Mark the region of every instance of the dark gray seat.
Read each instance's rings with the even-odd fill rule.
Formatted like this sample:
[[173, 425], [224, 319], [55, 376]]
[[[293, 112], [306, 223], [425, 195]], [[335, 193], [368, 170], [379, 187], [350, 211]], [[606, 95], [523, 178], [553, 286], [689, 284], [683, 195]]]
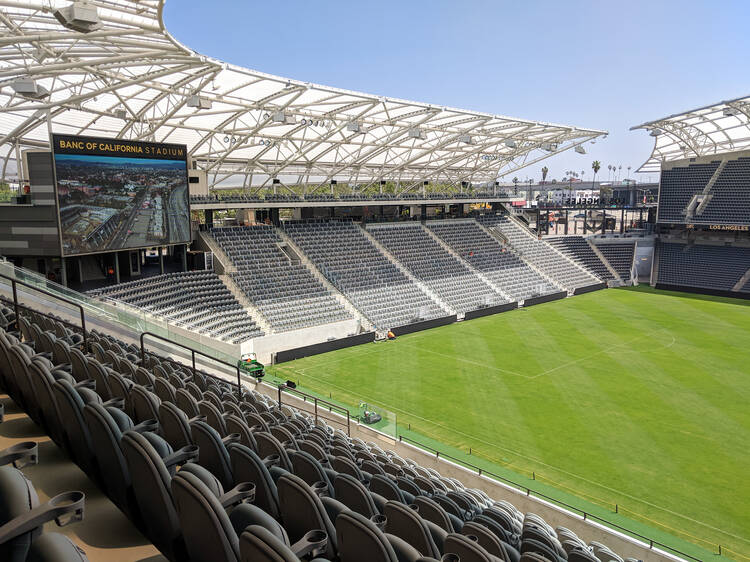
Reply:
[[422, 519], [416, 510], [399, 502], [388, 501], [383, 512], [387, 519], [386, 531], [401, 538], [413, 546], [424, 556], [440, 559], [442, 555], [442, 548], [446, 533], [434, 524]]
[[[246, 484], [225, 493], [219, 481], [206, 472], [202, 474], [194, 469], [197, 465], [187, 464], [172, 480], [171, 487], [178, 515], [191, 562], [240, 562], [239, 534], [249, 525], [260, 525], [283, 542], [288, 542], [286, 531], [279, 523], [257, 506], [242, 502], [246, 494], [254, 494], [254, 486]], [[235, 505], [228, 514], [227, 509]]]
[[175, 452], [166, 441], [154, 433], [147, 432], [143, 434], [128, 430], [123, 435], [121, 442], [122, 448], [130, 473], [137, 504], [143, 520], [147, 536], [168, 559], [174, 562], [188, 560], [186, 550], [172, 496], [170, 484], [178, 464], [197, 458], [197, 447], [187, 447]]
[[[274, 517], [278, 519], [280, 515], [279, 502], [276, 481], [286, 471], [278, 467], [269, 466], [251, 449], [239, 443], [235, 443], [228, 447], [232, 472], [236, 481], [241, 482], [252, 482], [256, 485], [255, 504]], [[272, 471], [276, 471], [276, 478], [274, 478]]]
[[336, 520], [336, 529], [339, 547], [339, 555], [341, 562], [417, 562], [421, 557], [420, 553], [405, 541], [395, 535], [383, 533], [378, 526], [368, 518], [356, 512], [347, 511], [341, 513]]
[[204, 421], [196, 420], [190, 424], [192, 434], [193, 442], [199, 449], [199, 456], [198, 463], [210, 471], [221, 483], [224, 488], [232, 488], [234, 479], [232, 473], [229, 455], [224, 442], [218, 432], [214, 428]]
[[296, 475], [290, 474], [284, 474], [278, 480], [277, 485], [281, 516], [282, 521], [291, 541], [295, 542], [301, 539], [308, 532], [312, 530], [322, 530], [328, 535], [328, 542], [324, 556], [330, 559], [336, 556], [338, 551], [335, 528], [331, 519], [331, 515], [335, 518], [341, 512], [346, 510], [346, 506], [330, 498], [320, 498], [309, 485]]

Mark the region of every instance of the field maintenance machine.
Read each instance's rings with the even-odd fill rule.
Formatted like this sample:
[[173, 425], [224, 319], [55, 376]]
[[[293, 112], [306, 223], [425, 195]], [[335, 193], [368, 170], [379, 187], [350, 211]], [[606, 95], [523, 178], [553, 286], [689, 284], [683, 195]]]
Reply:
[[249, 354], [244, 354], [238, 362], [238, 365], [242, 371], [259, 380], [265, 376], [265, 368], [263, 364], [258, 361], [255, 353], [247, 353]]

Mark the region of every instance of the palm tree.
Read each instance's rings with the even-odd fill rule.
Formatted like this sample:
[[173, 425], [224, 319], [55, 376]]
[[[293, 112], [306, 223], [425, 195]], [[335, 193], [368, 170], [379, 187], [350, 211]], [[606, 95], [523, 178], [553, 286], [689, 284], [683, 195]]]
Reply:
[[541, 169], [542, 175], [542, 181], [545, 182], [549, 170], [547, 166], [545, 166]]
[[592, 162], [592, 169], [594, 173], [592, 183], [592, 189], [595, 182], [596, 174], [597, 174], [601, 167], [600, 161], [596, 160]]

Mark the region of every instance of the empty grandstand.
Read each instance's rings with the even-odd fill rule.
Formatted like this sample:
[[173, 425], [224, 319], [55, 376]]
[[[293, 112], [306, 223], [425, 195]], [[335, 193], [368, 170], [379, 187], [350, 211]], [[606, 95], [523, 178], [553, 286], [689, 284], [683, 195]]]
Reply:
[[401, 225], [375, 225], [368, 227], [368, 231], [419, 280], [423, 282], [453, 309], [459, 312], [465, 312], [487, 306], [505, 303], [508, 299], [479, 276], [478, 272], [469, 268], [467, 264], [452, 254], [435, 239], [429, 233], [421, 224], [412, 223]]
[[685, 287], [704, 290], [710, 292], [722, 292], [739, 291], [750, 294], [750, 247], [737, 247], [721, 245], [692, 244], [669, 242], [662, 242], [657, 246], [658, 255], [657, 260], [658, 266], [657, 285], [676, 288]]
[[461, 257], [484, 275], [502, 291], [510, 296], [513, 301], [523, 301], [530, 298], [557, 292], [559, 288], [532, 268], [509, 248], [503, 246], [474, 220], [447, 220], [443, 221], [428, 221], [427, 227]]
[[626, 242], [598, 243], [596, 247], [623, 281], [631, 281], [634, 264], [636, 243], [632, 241]]
[[600, 279], [577, 265], [544, 241], [536, 237], [526, 228], [507, 215], [482, 215], [480, 221], [486, 226], [496, 231], [507, 240], [511, 247], [529, 263], [533, 265], [541, 272], [571, 293], [577, 288], [589, 286], [600, 282]]
[[248, 227], [212, 229], [211, 234], [231, 260], [237, 271], [230, 274], [233, 280], [262, 314], [274, 331], [283, 332], [331, 323], [351, 318], [350, 314], [307, 268], [301, 264], [299, 258], [286, 253], [282, 248], [282, 240], [272, 226], [259, 225]]
[[597, 253], [592, 245], [582, 236], [570, 235], [572, 236], [547, 237], [545, 241], [586, 269], [592, 274], [605, 281], [609, 281], [615, 279], [615, 275], [602, 258], [601, 253]]
[[178, 272], [115, 285], [111, 287], [95, 290], [88, 293], [94, 296], [121, 301], [153, 313], [166, 319], [171, 323], [208, 336], [233, 343], [239, 343], [263, 335], [263, 332], [217, 276], [211, 272]]
[[284, 228], [289, 235], [333, 285], [337, 287], [378, 329], [385, 330], [446, 315], [447, 311], [391, 261], [376, 247], [359, 226], [351, 222], [331, 221], [332, 222], [285, 223]]

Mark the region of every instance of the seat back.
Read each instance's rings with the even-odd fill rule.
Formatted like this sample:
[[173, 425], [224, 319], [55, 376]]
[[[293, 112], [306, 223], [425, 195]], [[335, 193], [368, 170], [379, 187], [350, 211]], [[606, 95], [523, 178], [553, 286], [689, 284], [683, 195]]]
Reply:
[[159, 420], [161, 431], [164, 437], [173, 449], [178, 449], [185, 446], [193, 444], [192, 434], [187, 415], [173, 403], [162, 401], [158, 408]]
[[340, 473], [335, 477], [334, 484], [335, 496], [337, 500], [345, 505], [351, 510], [368, 518], [375, 516], [379, 513], [372, 497], [369, 491], [362, 482], [352, 476], [347, 474]]
[[387, 537], [370, 519], [357, 512], [342, 512], [337, 518], [335, 526], [338, 540], [339, 554], [341, 562], [398, 562], [399, 558]]
[[163, 462], [163, 458], [174, 452], [168, 443], [153, 433], [140, 434], [134, 431], [128, 431], [123, 434], [121, 444], [133, 485], [133, 490], [149, 539], [172, 560], [187, 560], [178, 517], [174, 506], [170, 485], [172, 475]]
[[233, 486], [233, 478], [229, 455], [220, 435], [215, 429], [203, 421], [197, 420], [190, 423], [191, 432], [194, 444], [198, 446], [199, 450], [199, 464], [209, 470], [221, 483], [224, 488], [228, 489]]
[[290, 455], [293, 470], [293, 473], [302, 478], [308, 485], [312, 486], [319, 482], [323, 482], [327, 487], [327, 495], [330, 497], [335, 497], [335, 492], [332, 484], [321, 464], [311, 455], [304, 451], [293, 451]]
[[123, 412], [113, 407], [105, 407], [101, 404], [93, 402], [86, 405], [83, 410], [84, 419], [88, 425], [99, 468], [104, 476], [103, 482], [109, 496], [122, 509], [132, 513], [132, 504], [129, 497], [131, 486], [130, 474], [120, 444], [123, 432], [132, 429], [133, 425], [132, 420]]
[[273, 479], [268, 468], [256, 452], [241, 444], [233, 444], [228, 447], [232, 473], [236, 482], [253, 482], [256, 486], [255, 499], [254, 503], [275, 518], [279, 519], [279, 502], [276, 484]]
[[194, 417], [200, 414], [197, 401], [187, 390], [183, 388], [177, 389], [175, 394], [177, 406], [186, 413], [186, 415], [190, 418]]
[[327, 557], [335, 557], [338, 550], [335, 529], [320, 499], [315, 493], [310, 486], [297, 476], [292, 474], [283, 474], [278, 480], [277, 485], [281, 516], [282, 521], [292, 543], [298, 542], [308, 531], [318, 529], [328, 533], [328, 544], [326, 550]]
[[258, 447], [257, 451], [260, 458], [265, 458], [269, 456], [276, 455], [279, 457], [279, 466], [285, 470], [292, 472], [292, 464], [287, 452], [278, 440], [272, 435], [266, 432], [255, 432], [254, 434]]
[[130, 403], [134, 419], [138, 423], [148, 420], [159, 419], [159, 411], [160, 399], [153, 393], [147, 390], [142, 386], [138, 385], [134, 385], [130, 392]]
[[239, 539], [233, 528], [228, 515], [215, 494], [197, 475], [182, 469], [172, 480], [171, 487], [177, 513], [191, 562], [234, 562], [239, 560]]
[[422, 555], [439, 559], [441, 554], [432, 536], [431, 531], [427, 524], [414, 509], [401, 503], [393, 501], [387, 501], [383, 514], [387, 517], [386, 531], [403, 539], [419, 551]]
[[437, 525], [448, 533], [451, 533], [459, 530], [454, 528], [454, 526], [450, 518], [443, 508], [436, 502], [432, 499], [423, 496], [415, 497], [414, 503], [419, 507], [419, 513], [422, 518], [432, 522]]

